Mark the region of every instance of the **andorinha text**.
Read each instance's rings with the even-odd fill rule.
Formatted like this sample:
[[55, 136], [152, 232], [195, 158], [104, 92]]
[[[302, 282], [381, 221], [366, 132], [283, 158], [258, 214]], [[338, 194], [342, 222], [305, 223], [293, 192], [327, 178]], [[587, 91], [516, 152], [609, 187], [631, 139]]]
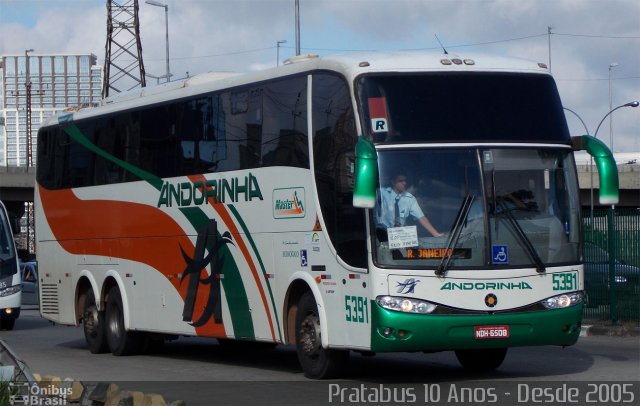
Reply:
[[249, 173], [248, 176], [229, 179], [214, 179], [203, 181], [170, 183], [169, 181], [163, 183], [157, 205], [157, 207], [165, 206], [172, 207], [175, 205], [182, 207], [212, 203], [223, 203], [243, 201], [250, 201], [254, 199], [264, 200], [256, 177]]
[[520, 290], [533, 289], [527, 282], [517, 282], [519, 283], [511, 282], [466, 282], [462, 283], [452, 282], [446, 282], [439, 290]]

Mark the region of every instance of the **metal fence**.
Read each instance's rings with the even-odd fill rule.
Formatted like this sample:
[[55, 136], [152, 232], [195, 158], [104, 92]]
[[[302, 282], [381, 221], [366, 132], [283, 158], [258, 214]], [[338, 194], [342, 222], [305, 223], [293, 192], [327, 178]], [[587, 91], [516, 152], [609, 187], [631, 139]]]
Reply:
[[585, 269], [585, 288], [587, 295], [584, 318], [588, 320], [602, 320], [614, 323], [631, 323], [640, 326], [640, 209], [632, 208], [607, 208], [605, 209], [594, 209], [593, 215], [590, 210], [583, 211], [583, 219], [585, 243], [584, 251]]

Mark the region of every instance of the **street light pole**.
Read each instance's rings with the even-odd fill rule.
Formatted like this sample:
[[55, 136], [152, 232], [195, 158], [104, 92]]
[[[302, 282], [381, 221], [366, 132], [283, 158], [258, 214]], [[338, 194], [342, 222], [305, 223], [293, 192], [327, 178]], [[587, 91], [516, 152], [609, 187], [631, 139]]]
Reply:
[[570, 112], [576, 116], [580, 121], [585, 129], [587, 135], [590, 135], [590, 133], [585, 123], [581, 117], [574, 111], [566, 107], [563, 107], [563, 109]]
[[[608, 209], [607, 222], [607, 230], [609, 237], [608, 249], [609, 253], [609, 285], [614, 287], [615, 281], [615, 268], [616, 240], [613, 235], [615, 229], [614, 216], [614, 207], [613, 205]], [[617, 321], [617, 315], [616, 310], [617, 302], [615, 293], [615, 289], [610, 289], [610, 295], [609, 300], [610, 306], [610, 317], [614, 326]], [[594, 136], [596, 136], [601, 125], [608, 115], [611, 118], [612, 113], [617, 110], [624, 107], [638, 107], [640, 102], [636, 101], [632, 101], [616, 107], [610, 110], [599, 123]], [[610, 64], [610, 69], [618, 64]], [[613, 144], [613, 138], [611, 138], [611, 144]], [[613, 146], [612, 148], [611, 147], [613, 153]]]
[[[611, 73], [613, 68], [619, 66], [619, 62], [611, 62], [608, 69], [609, 73], [608, 77], [609, 91], [609, 110], [612, 110], [612, 94]], [[612, 116], [610, 116], [610, 148], [612, 153], [614, 152], [613, 141], [612, 120]]]
[[300, 44], [300, 17], [299, 0], [295, 0], [295, 25], [296, 47], [296, 56], [300, 55], [301, 51]]
[[285, 40], [278, 40], [277, 43], [277, 62], [276, 66], [279, 66], [279, 49], [281, 44], [287, 43], [287, 41]]
[[612, 113], [617, 110], [624, 107], [639, 107], [640, 103], [639, 101], [632, 101], [616, 107], [610, 110], [603, 118], [598, 125], [594, 134], [594, 138], [595, 136], [597, 139], [597, 134], [600, 127], [604, 121], [609, 115], [610, 117]]
[[154, 0], [146, 0], [145, 2], [150, 5], [161, 7], [165, 8], [165, 23], [166, 45], [166, 82], [169, 82], [170, 78], [170, 74], [169, 41], [168, 18], [168, 4], [164, 4]]

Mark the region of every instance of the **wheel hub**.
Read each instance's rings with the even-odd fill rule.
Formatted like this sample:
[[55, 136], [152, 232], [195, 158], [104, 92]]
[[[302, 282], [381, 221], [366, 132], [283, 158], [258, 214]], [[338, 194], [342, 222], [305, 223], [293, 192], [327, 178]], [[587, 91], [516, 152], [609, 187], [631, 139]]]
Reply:
[[301, 324], [300, 339], [303, 351], [309, 356], [317, 356], [319, 353], [321, 348], [321, 344], [320, 321], [317, 315], [308, 315]]
[[98, 309], [94, 306], [90, 306], [86, 311], [84, 317], [84, 325], [86, 331], [90, 337], [96, 337], [99, 328], [98, 323]]

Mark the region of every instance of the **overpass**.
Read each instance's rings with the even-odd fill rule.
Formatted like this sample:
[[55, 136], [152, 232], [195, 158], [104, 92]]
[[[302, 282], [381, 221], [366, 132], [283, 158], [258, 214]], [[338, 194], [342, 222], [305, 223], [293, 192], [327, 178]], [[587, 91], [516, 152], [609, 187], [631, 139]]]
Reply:
[[[618, 163], [618, 167], [620, 195], [620, 200], [616, 207], [631, 207], [640, 208], [640, 162], [636, 163]], [[597, 170], [595, 163], [591, 168], [589, 164], [578, 164], [577, 168], [581, 202], [583, 207], [590, 205], [591, 183], [593, 178], [594, 199], [594, 206], [599, 206], [598, 197], [599, 180]], [[593, 170], [593, 177], [591, 175], [590, 169]]]
[[7, 208], [10, 214], [19, 219], [23, 217], [25, 210], [25, 202], [33, 202], [34, 196], [35, 174], [35, 167], [0, 167], [0, 198]]
[[[18, 218], [22, 217], [25, 211], [24, 202], [33, 202], [35, 179], [35, 167], [0, 167], [0, 198], [5, 204], [10, 212]], [[620, 188], [620, 198], [619, 207], [633, 207], [640, 208], [640, 161], [630, 163], [619, 163], [618, 168]], [[591, 168], [593, 172], [594, 206], [599, 206], [598, 197], [599, 180], [596, 167], [585, 163], [578, 163], [578, 179], [580, 187], [581, 202], [584, 207], [590, 206], [591, 184]]]

